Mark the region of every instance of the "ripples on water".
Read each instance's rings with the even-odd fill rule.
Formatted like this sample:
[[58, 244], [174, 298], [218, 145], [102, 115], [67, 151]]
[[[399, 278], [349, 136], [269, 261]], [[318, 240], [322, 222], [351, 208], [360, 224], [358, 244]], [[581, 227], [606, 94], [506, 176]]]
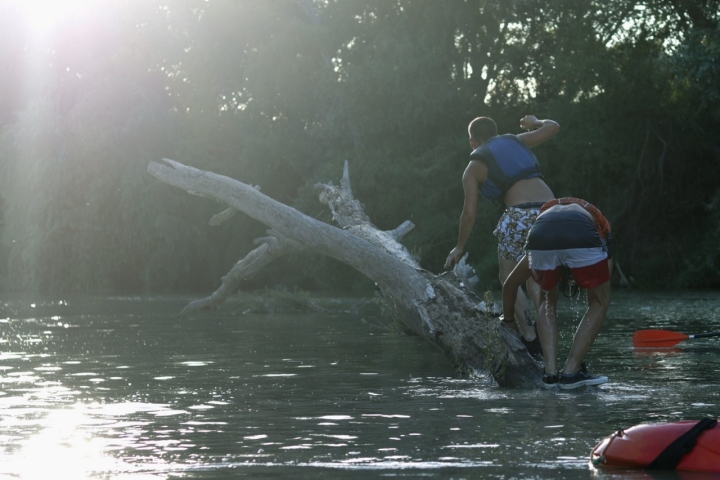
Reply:
[[[406, 477], [457, 478], [709, 478], [624, 472], [597, 472], [588, 465], [590, 449], [616, 429], [642, 423], [718, 416], [719, 339], [692, 339], [664, 351], [632, 350], [631, 333], [639, 328], [665, 328], [690, 333], [720, 330], [720, 300], [714, 293], [644, 294], [617, 292], [608, 319], [589, 357], [592, 370], [611, 377], [603, 387], [566, 392], [497, 388], [486, 381], [456, 377], [444, 355], [424, 340], [387, 333], [362, 315], [243, 315], [230, 304], [222, 310], [186, 319], [175, 318], [186, 298], [90, 298], [46, 301], [17, 299], [0, 305], [0, 478], [97, 478], [130, 479], [263, 477], [268, 478]], [[561, 351], [566, 353], [581, 307], [566, 300], [561, 315]]]

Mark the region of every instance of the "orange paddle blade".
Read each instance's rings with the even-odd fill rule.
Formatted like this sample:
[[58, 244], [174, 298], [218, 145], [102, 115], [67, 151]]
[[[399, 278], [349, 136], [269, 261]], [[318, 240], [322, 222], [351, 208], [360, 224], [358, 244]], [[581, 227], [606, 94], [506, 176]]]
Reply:
[[633, 335], [633, 347], [671, 347], [682, 341], [689, 339], [690, 336], [680, 333], [666, 330], [652, 329], [636, 331]]

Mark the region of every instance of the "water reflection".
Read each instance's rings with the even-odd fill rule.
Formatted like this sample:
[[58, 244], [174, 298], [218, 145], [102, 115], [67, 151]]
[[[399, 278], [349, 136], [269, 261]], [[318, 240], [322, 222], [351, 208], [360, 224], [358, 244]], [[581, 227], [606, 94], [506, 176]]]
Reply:
[[71, 409], [52, 412], [36, 425], [41, 429], [27, 441], [13, 459], [16, 464], [9, 467], [22, 478], [34, 478], [43, 479], [52, 478], [60, 471], [72, 478], [84, 479], [94, 472], [115, 470], [117, 461], [112, 457], [107, 456], [100, 442], [90, 437], [80, 428], [84, 421], [83, 408], [81, 406]]
[[[57, 478], [60, 471], [63, 478], [88, 479], [104, 472], [120, 473], [141, 472], [152, 468], [165, 470], [167, 465], [159, 459], [153, 459], [150, 465], [146, 464], [139, 468], [132, 468], [113, 452], [123, 452], [127, 447], [136, 447], [146, 422], [119, 421], [115, 416], [141, 411], [157, 411], [158, 406], [146, 405], [118, 404], [107, 407], [101, 405], [76, 403], [70, 407], [50, 410], [44, 417], [24, 409], [14, 411], [16, 422], [7, 422], [8, 417], [3, 414], [3, 424], [19, 433], [32, 432], [27, 439], [18, 442], [16, 451], [3, 460], [1, 472], [25, 479], [40, 479]], [[4, 441], [17, 440], [5, 435]]]
[[[658, 328], [697, 317], [697, 295], [686, 303], [656, 295], [615, 297], [608, 321], [589, 359], [593, 370], [611, 377], [603, 387], [564, 391], [497, 388], [485, 379], [457, 378], [443, 355], [423, 340], [377, 331], [352, 315], [235, 315], [230, 304], [227, 310], [179, 321], [175, 316], [185, 299], [161, 298], [129, 298], [7, 302], [0, 325], [0, 446], [0, 478], [53, 478], [56, 471], [70, 472], [69, 478], [166, 478], [171, 475], [193, 478], [228, 476], [242, 468], [249, 476], [337, 478], [338, 472], [390, 476], [415, 475], [446, 478], [696, 478], [689, 476], [593, 470], [588, 464], [590, 449], [613, 431], [639, 423], [717, 416], [720, 402], [715, 375], [720, 365], [716, 339], [699, 340], [668, 351], [634, 351], [630, 339], [635, 328]], [[720, 300], [703, 297], [704, 327], [720, 327]], [[568, 348], [574, 328], [572, 312], [563, 316], [561, 348]]]
[[677, 355], [682, 353], [684, 351], [680, 348], [676, 347], [635, 347], [633, 349], [633, 355], [640, 357], [645, 356], [673, 355]]

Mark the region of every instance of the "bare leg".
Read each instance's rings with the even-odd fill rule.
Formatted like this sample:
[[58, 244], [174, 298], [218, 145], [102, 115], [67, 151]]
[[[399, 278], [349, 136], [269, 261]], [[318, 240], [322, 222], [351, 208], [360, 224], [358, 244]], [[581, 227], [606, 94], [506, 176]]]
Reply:
[[538, 322], [537, 320], [538, 333], [542, 349], [545, 366], [545, 372], [551, 374], [558, 374], [557, 363], [558, 329], [557, 330], [556, 308], [558, 297], [558, 288], [556, 287], [549, 292], [541, 291], [540, 300], [540, 306], [538, 310]]
[[541, 287], [534, 281], [531, 276], [525, 283], [527, 292], [531, 299], [533, 303], [535, 308], [535, 312], [538, 312], [540, 304], [540, 300], [542, 291]]
[[[531, 323], [531, 319], [526, 314], [528, 307], [527, 297], [521, 288], [518, 288], [518, 293], [515, 305], [515, 319], [521, 334], [528, 341], [532, 341], [536, 337], [534, 329]], [[499, 270], [499, 278], [502, 285], [518, 263], [498, 256], [500, 269]]]
[[589, 351], [593, 343], [599, 332], [607, 312], [610, 302], [610, 283], [609, 281], [595, 288], [587, 290], [588, 300], [589, 305], [587, 310], [575, 333], [571, 350], [567, 360], [563, 368], [563, 373], [568, 374], [573, 374], [579, 371], [581, 363]]

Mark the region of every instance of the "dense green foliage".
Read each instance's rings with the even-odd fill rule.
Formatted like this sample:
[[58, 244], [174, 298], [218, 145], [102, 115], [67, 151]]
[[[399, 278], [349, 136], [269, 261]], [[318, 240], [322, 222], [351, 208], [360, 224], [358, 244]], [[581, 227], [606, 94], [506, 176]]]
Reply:
[[[157, 182], [146, 172], [147, 162], [165, 157], [261, 186], [263, 193], [319, 218], [329, 218], [311, 190], [314, 182], [339, 179], [344, 159], [349, 160], [354, 193], [380, 228], [392, 229], [408, 218], [418, 225], [407, 244], [428, 270], [438, 271], [455, 242], [462, 201], [461, 175], [468, 161], [467, 123], [478, 115], [492, 116], [503, 132], [519, 133], [518, 120], [529, 112], [561, 123], [560, 135], [535, 150], [555, 194], [585, 197], [601, 208], [614, 226], [616, 261], [642, 287], [720, 287], [720, 71], [720, 12], [715, 1], [640, 0], [518, 0], [498, 2], [463, 0], [112, 0], [93, 3], [41, 32], [32, 28], [18, 3], [0, 3], [0, 65], [5, 75], [0, 100], [0, 266], [3, 289], [37, 291], [102, 290], [143, 291], [211, 290], [234, 262], [254, 247], [251, 240], [265, 232], [262, 224], [241, 215], [220, 227], [208, 227], [207, 220], [224, 207]], [[367, 286], [357, 273], [326, 259], [290, 258], [270, 267], [249, 286], [282, 285], [312, 288]], [[469, 251], [486, 287], [497, 286], [496, 246], [491, 231], [501, 211], [483, 202]]]

